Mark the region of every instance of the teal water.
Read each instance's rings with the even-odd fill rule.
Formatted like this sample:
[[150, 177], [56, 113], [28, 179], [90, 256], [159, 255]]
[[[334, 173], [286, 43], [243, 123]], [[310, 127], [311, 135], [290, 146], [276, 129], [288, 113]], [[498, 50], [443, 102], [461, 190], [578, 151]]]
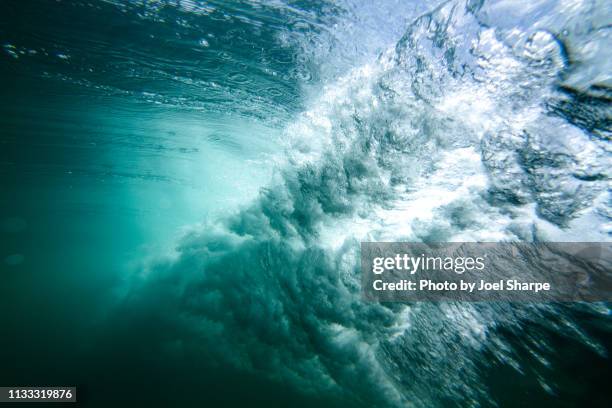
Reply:
[[77, 385], [82, 406], [416, 406], [607, 406], [610, 398], [610, 312], [607, 304], [452, 304], [376, 305], [360, 301], [357, 251], [360, 241], [609, 241], [611, 228], [610, 191], [610, 52], [607, 43], [612, 9], [604, 2], [447, 2], [436, 8], [428, 2], [370, 2], [10, 1], [0, 4], [0, 243], [0, 322], [0, 385]]

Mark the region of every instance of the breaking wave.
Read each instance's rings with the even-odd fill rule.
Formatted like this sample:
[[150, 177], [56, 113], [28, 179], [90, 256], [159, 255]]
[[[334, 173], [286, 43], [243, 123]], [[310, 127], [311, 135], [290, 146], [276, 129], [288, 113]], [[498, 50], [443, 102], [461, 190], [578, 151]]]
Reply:
[[557, 347], [561, 339], [570, 339], [604, 357], [608, 350], [584, 327], [596, 317], [609, 327], [609, 307], [604, 304], [552, 304], [464, 303], [372, 304], [360, 300], [359, 241], [608, 241], [612, 230], [610, 198], [610, 49], [604, 46], [610, 35], [610, 7], [603, 2], [570, 1], [486, 2], [448, 1], [410, 23], [398, 42], [377, 57], [345, 71], [339, 79], [325, 81], [305, 103], [306, 108], [283, 129], [284, 156], [277, 159], [276, 174], [255, 200], [234, 213], [190, 228], [171, 257], [150, 264], [131, 280], [112, 320], [123, 320], [127, 331], [139, 330], [138, 337], [157, 340], [155, 353], [184, 356], [260, 376], [311, 395], [326, 395], [354, 406], [495, 406], [510, 398], [499, 393], [500, 372], [510, 381], [518, 379], [548, 395], [558, 395], [571, 372]]

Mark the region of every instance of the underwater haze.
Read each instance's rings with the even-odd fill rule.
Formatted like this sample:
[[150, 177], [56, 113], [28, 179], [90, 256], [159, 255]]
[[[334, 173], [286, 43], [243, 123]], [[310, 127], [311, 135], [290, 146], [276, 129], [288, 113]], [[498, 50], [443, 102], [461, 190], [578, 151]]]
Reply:
[[249, 406], [284, 407], [606, 407], [610, 405], [612, 323], [609, 303], [371, 303], [361, 299], [359, 251], [361, 241], [450, 242], [610, 242], [612, 238], [612, 49], [611, 39], [612, 5], [606, 0], [328, 1], [62, 0], [0, 1], [0, 323], [0, 386], [77, 386], [79, 407], [194, 407]]

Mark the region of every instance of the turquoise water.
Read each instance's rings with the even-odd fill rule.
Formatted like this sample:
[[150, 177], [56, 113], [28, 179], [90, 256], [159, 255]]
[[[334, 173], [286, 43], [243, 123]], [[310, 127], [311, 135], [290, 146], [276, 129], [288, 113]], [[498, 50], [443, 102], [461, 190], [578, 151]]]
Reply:
[[0, 385], [77, 385], [82, 406], [416, 406], [608, 406], [610, 315], [608, 304], [365, 304], [359, 296], [358, 251], [360, 241], [609, 241], [611, 228], [610, 191], [610, 75], [609, 26], [612, 10], [605, 2], [454, 2], [444, 3], [388, 1], [294, 2], [10, 1], [0, 4], [0, 174], [1, 186]]

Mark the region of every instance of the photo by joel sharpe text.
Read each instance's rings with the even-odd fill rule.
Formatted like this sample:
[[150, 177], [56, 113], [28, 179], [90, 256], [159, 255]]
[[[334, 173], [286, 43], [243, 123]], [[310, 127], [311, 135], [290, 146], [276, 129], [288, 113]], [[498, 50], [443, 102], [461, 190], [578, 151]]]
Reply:
[[470, 301], [577, 301], [581, 300], [604, 301], [611, 298], [612, 281], [607, 271], [612, 263], [612, 246], [608, 243], [460, 243], [384, 243], [366, 242], [361, 245], [362, 279], [362, 293], [367, 300], [393, 301], [443, 301], [447, 300]]
[[465, 291], [469, 293], [476, 291], [528, 291], [536, 293], [543, 291], [548, 291], [552, 288], [549, 282], [521, 282], [515, 279], [500, 280], [493, 282], [489, 282], [485, 280], [481, 280], [477, 282], [472, 282], [461, 280], [457, 282], [449, 281], [436, 281], [428, 279], [421, 279], [415, 281], [404, 279], [394, 282], [385, 282], [381, 279], [377, 279], [372, 282], [372, 286], [375, 291], [413, 291], [417, 290], [424, 291], [439, 291], [443, 292], [456, 291]]

